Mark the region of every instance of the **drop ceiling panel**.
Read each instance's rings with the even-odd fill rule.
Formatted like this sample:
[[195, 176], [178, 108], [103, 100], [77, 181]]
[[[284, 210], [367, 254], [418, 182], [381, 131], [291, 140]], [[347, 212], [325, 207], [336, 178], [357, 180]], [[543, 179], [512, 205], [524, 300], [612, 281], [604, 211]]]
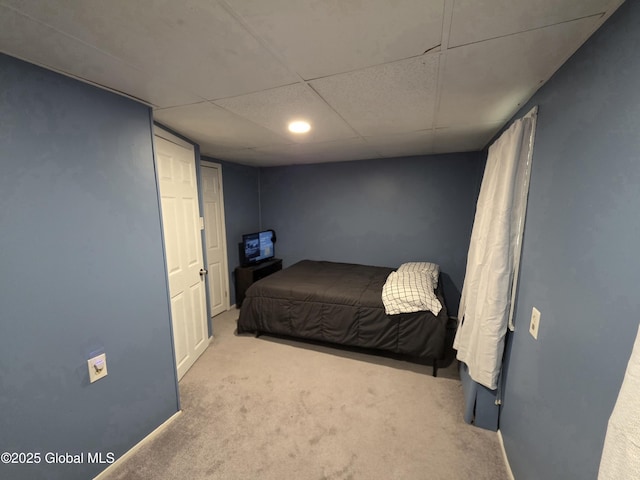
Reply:
[[441, 101], [437, 116], [437, 127], [461, 126], [467, 124], [505, 123], [586, 39], [598, 25], [599, 15], [544, 28], [447, 50], [444, 71]]
[[251, 29], [267, 42], [304, 79], [310, 79], [419, 55], [440, 44], [441, 38], [444, 0], [396, 0], [392, 2], [385, 0], [270, 0], [227, 0], [228, 4], [247, 22]]
[[153, 0], [117, 1], [86, 0], [73, 2], [70, 8], [68, 0], [6, 0], [17, 9], [78, 39], [149, 73], [175, 83], [205, 99], [219, 98], [251, 92], [293, 82], [299, 79], [284, 66], [222, 6], [218, 2], [199, 0], [188, 2], [158, 2]]
[[154, 118], [158, 121], [190, 138], [205, 138], [209, 154], [214, 154], [225, 150], [266, 146], [278, 144], [289, 143], [286, 139], [264, 128], [208, 102], [154, 111]]
[[[306, 84], [296, 84], [247, 95], [216, 101], [216, 104], [232, 112], [287, 138], [293, 142], [299, 143], [328, 141], [348, 138], [356, 136], [355, 132]], [[288, 123], [297, 119], [305, 119], [313, 126], [309, 133], [302, 135], [291, 134], [287, 129]]]
[[456, 152], [477, 151], [482, 150], [502, 127], [502, 123], [497, 124], [468, 126], [451, 128], [437, 129], [435, 130], [433, 142], [433, 153], [443, 153]]
[[274, 146], [255, 149], [257, 153], [265, 155], [264, 159], [269, 166], [277, 165], [315, 163], [333, 162], [379, 158], [380, 156], [376, 151], [361, 138], [352, 138], [338, 141], [308, 144], [295, 144], [279, 146]]
[[0, 45], [2, 50], [12, 55], [53, 70], [82, 79], [137, 98], [149, 104], [159, 106], [168, 106], [199, 101], [199, 97], [177, 87], [164, 79], [150, 75], [126, 64], [114, 57], [91, 47], [13, 10], [0, 5]]
[[359, 134], [367, 136], [426, 129], [432, 127], [436, 92], [439, 54], [431, 54], [342, 74], [311, 81], [311, 85]]
[[222, 152], [211, 151], [206, 148], [203, 149], [201, 144], [201, 154], [217, 159], [240, 164], [254, 166], [268, 166], [273, 164], [270, 162], [276, 162], [281, 160], [281, 157], [276, 154], [269, 154], [261, 152], [258, 152], [254, 149], [249, 149], [233, 150]]
[[229, 153], [241, 152], [242, 151], [247, 152], [251, 152], [255, 151], [251, 148], [227, 148], [218, 144], [211, 143], [204, 141], [199, 143], [201, 156], [202, 155], [219, 159], [223, 159], [221, 155], [225, 155]]
[[566, 0], [562, 1], [554, 0], [456, 0], [454, 4], [452, 21], [448, 47], [453, 47], [551, 25], [597, 14], [604, 13], [613, 6], [617, 8], [622, 2], [621, 0]]
[[[0, 51], [141, 100], [156, 106], [156, 119], [200, 144], [204, 154], [254, 165], [334, 161], [480, 149], [609, 15], [622, 1], [618, 0], [190, 0], [183, 2], [148, 0], [0, 0]], [[303, 117], [312, 123], [312, 132], [299, 137], [288, 132], [287, 122]]]
[[432, 154], [433, 150], [434, 130], [424, 130], [417, 132], [404, 133], [393, 135], [387, 135], [372, 137], [365, 137], [365, 141], [379, 153], [382, 157], [397, 157]]

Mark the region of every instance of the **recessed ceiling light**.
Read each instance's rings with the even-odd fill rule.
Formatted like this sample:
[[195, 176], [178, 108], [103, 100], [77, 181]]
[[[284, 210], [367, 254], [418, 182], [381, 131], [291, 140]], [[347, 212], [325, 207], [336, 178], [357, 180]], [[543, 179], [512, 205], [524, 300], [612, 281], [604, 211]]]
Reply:
[[309, 131], [311, 127], [309, 123], [305, 121], [294, 121], [290, 123], [289, 123], [288, 127], [291, 132], [296, 133], [305, 133]]

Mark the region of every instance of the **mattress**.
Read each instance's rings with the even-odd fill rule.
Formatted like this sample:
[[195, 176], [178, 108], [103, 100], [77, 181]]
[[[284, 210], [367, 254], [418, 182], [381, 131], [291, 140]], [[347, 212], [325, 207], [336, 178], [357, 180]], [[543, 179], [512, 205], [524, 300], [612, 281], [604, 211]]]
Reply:
[[386, 277], [395, 269], [383, 267], [321, 261], [304, 260], [258, 281], [247, 290], [238, 321], [238, 333], [268, 333], [349, 346], [362, 347], [422, 358], [440, 359], [444, 355], [446, 336], [447, 312], [440, 288], [436, 293], [443, 307], [438, 315], [425, 311], [392, 315], [386, 315], [381, 296]]

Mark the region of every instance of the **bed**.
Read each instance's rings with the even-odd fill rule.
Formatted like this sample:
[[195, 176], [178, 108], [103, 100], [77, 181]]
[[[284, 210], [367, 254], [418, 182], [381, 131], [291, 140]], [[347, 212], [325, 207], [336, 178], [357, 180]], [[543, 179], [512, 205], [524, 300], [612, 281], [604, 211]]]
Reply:
[[258, 335], [265, 333], [390, 352], [421, 361], [427, 359], [433, 362], [433, 375], [437, 373], [438, 360], [443, 358], [446, 340], [447, 313], [440, 286], [434, 292], [442, 307], [436, 315], [430, 311], [423, 311], [387, 315], [382, 298], [383, 286], [394, 269], [383, 267], [321, 261], [304, 260], [258, 281], [248, 289], [240, 311], [237, 330], [238, 334], [251, 333]]

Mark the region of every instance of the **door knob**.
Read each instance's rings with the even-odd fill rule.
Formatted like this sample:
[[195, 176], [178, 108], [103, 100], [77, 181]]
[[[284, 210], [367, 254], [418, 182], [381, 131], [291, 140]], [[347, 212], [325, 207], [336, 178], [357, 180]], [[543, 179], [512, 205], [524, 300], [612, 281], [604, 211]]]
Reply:
[[199, 272], [200, 276], [203, 276], [208, 274], [208, 271], [206, 269], [202, 268], [201, 268]]

